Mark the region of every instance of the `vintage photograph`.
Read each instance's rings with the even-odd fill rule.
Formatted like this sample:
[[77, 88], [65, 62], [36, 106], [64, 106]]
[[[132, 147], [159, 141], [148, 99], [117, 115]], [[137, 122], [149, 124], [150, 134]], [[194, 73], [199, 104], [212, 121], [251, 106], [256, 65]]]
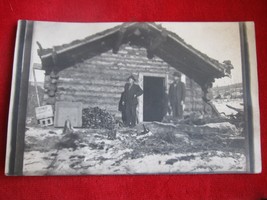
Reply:
[[248, 46], [251, 36], [247, 30], [253, 31], [253, 23], [224, 22], [214, 23], [184, 23], [164, 22], [130, 23], [84, 23], [32, 22], [31, 32], [27, 93], [26, 111], [24, 121], [25, 129], [22, 134], [23, 144], [21, 159], [21, 175], [78, 175], [101, 174], [166, 174], [189, 173], [256, 173], [254, 154], [254, 130], [260, 126], [254, 123], [258, 116], [253, 114], [254, 110], [259, 111], [251, 94], [251, 71], [257, 70], [256, 61], [252, 58], [248, 61]]

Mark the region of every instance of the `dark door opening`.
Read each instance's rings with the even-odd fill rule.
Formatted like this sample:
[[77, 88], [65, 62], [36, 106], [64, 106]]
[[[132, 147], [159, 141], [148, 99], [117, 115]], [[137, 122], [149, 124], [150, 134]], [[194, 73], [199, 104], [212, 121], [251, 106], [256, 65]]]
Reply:
[[146, 121], [162, 121], [163, 116], [164, 94], [165, 90], [164, 88], [165, 82], [164, 78], [160, 77], [154, 77], [144, 76], [143, 82], [144, 94], [143, 99], [144, 97], [143, 104], [143, 120]]

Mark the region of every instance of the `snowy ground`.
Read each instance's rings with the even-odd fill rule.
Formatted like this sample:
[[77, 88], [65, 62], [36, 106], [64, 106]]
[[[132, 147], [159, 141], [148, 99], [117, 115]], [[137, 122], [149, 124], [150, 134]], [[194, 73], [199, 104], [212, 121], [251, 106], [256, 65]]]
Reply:
[[24, 168], [23, 170], [25, 175], [70, 175], [93, 174], [133, 174], [156, 173], [190, 173], [215, 172], [219, 173], [224, 172], [242, 172], [246, 171], [246, 160], [244, 146], [244, 137], [239, 134], [235, 126], [227, 122], [223, 123], [214, 123], [198, 126], [176, 125], [157, 123], [145, 123], [146, 127], [150, 129], [149, 134], [142, 136], [136, 135], [142, 131], [142, 126], [140, 125], [133, 129], [125, 128], [121, 128], [117, 130], [116, 140], [108, 140], [107, 130], [80, 129], [74, 130], [75, 138], [73, 144], [77, 145], [75, 148], [59, 145], [64, 138], [62, 129], [51, 128], [29, 127], [26, 132], [24, 160]]
[[243, 100], [241, 99], [214, 99], [216, 100], [212, 100], [212, 102], [220, 113], [225, 113], [226, 115], [237, 114], [237, 111], [235, 111], [226, 106], [227, 105], [229, 105], [233, 107], [238, 109], [242, 109], [243, 111], [244, 107], [242, 104], [243, 104]]

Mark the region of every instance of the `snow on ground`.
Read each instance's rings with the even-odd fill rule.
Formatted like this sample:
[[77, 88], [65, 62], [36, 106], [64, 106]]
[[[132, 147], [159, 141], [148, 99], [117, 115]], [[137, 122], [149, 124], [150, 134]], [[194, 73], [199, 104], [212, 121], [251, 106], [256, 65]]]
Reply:
[[242, 104], [244, 103], [242, 99], [216, 99], [211, 102], [215, 105], [215, 106], [219, 112], [220, 113], [225, 113], [226, 115], [237, 114], [237, 111], [234, 111], [234, 110], [227, 107], [226, 105], [229, 105], [233, 107], [238, 109], [242, 109], [243, 111], [244, 107]]
[[[26, 133], [25, 144], [26, 146], [24, 156], [24, 175], [71, 175], [94, 174], [134, 174], [157, 173], [179, 173], [226, 172], [242, 172], [246, 171], [246, 158], [243, 152], [217, 148], [215, 149], [202, 148], [204, 149], [194, 149], [195, 145], [201, 145], [202, 138], [193, 134], [191, 138], [187, 134], [181, 133], [172, 135], [167, 133], [166, 137], [155, 137], [155, 133], [151, 133], [146, 136], [136, 136], [135, 129], [123, 129], [119, 131], [115, 140], [109, 140], [105, 134], [105, 130], [95, 130], [83, 129], [77, 130], [81, 136], [81, 140], [75, 142], [79, 143], [78, 148], [58, 148], [57, 144], [63, 139], [62, 129], [50, 128], [29, 127]], [[209, 127], [213, 128], [219, 126], [215, 124], [208, 124], [205, 128]], [[167, 143], [171, 138], [171, 144]], [[229, 135], [230, 140], [233, 135]], [[155, 142], [159, 143], [153, 146]], [[227, 124], [223, 126], [231, 126]], [[190, 143], [186, 141], [190, 139]], [[176, 143], [172, 143], [173, 139]]]
[[[40, 152], [36, 151], [25, 153], [24, 175], [71, 175], [94, 174], [134, 174], [157, 173], [186, 173], [209, 172], [222, 172], [239, 171], [241, 172], [246, 170], [246, 161], [245, 156], [239, 153], [232, 153], [226, 154], [223, 152], [208, 152], [194, 153], [189, 155], [185, 154], [156, 155], [146, 155], [142, 158], [132, 159], [125, 159], [120, 162], [122, 163], [117, 162], [123, 154], [129, 152], [129, 149], [119, 151], [114, 155], [105, 153], [105, 151], [95, 151], [85, 147], [83, 150], [79, 150], [73, 151], [66, 149], [59, 152], [52, 151], [46, 152]], [[52, 169], [48, 168], [53, 161], [54, 157], [50, 155], [54, 153], [58, 153], [58, 156]]]
[[[152, 155], [146, 156], [142, 158], [131, 160], [126, 160], [122, 162], [121, 166], [125, 169], [128, 174], [141, 173], [141, 174], [146, 173], [185, 173], [208, 172], [225, 172], [234, 170], [239, 171], [244, 171], [245, 161], [245, 157], [240, 154], [236, 154], [238, 162], [236, 158], [230, 156], [234, 155], [219, 156], [222, 152], [217, 152], [212, 155], [210, 152], [204, 152], [204, 153], [182, 154], [158, 155]], [[201, 157], [205, 154], [205, 158]], [[124, 169], [121, 173], [125, 173]], [[185, 160], [182, 158], [189, 158]]]

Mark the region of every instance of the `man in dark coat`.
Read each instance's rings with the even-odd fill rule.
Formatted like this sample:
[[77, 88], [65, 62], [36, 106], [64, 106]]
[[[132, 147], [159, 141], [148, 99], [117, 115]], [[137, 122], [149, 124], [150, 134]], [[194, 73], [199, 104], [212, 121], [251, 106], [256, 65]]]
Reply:
[[126, 112], [125, 97], [125, 93], [124, 90], [121, 94], [121, 98], [120, 98], [118, 110], [121, 112], [122, 116], [123, 125], [124, 124], [126, 124]]
[[136, 124], [136, 110], [138, 102], [138, 101], [137, 97], [141, 96], [143, 94], [143, 90], [141, 89], [139, 85], [135, 84], [135, 79], [133, 75], [132, 75], [127, 79], [128, 81], [129, 82], [125, 84], [124, 89], [124, 95], [125, 102], [121, 103], [126, 105], [126, 125], [132, 127], [134, 127]]
[[182, 81], [181, 83], [181, 74], [177, 72], [175, 73], [174, 74], [174, 82], [170, 85], [169, 92], [169, 100], [172, 110], [173, 117], [176, 118], [181, 119], [183, 116], [183, 109], [185, 98], [185, 85]]

